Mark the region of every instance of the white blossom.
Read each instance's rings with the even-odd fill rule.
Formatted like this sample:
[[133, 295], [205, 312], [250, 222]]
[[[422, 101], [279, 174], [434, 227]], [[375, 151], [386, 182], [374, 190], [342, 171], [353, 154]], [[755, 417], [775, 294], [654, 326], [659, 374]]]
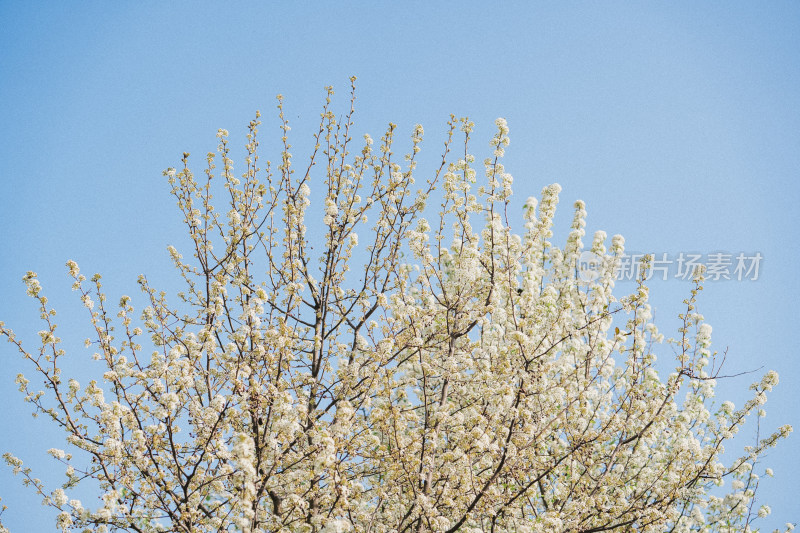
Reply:
[[[350, 115], [333, 112], [330, 87], [308, 168], [298, 168], [290, 151], [288, 118], [278, 97], [279, 152], [268, 158], [261, 153], [258, 113], [246, 134], [244, 169], [235, 173], [226, 130], [219, 129], [217, 150], [206, 155], [203, 179], [195, 178], [186, 153], [180, 169], [163, 172], [187, 226], [189, 253], [167, 250], [185, 286], [175, 299], [139, 277], [143, 308], [135, 311], [136, 298], [122, 297], [116, 310], [103, 293], [99, 275], [87, 282], [74, 261], [66, 263], [90, 326], [88, 343], [100, 368], [81, 384], [67, 374], [52, 312], [34, 271], [24, 275], [25, 288], [45, 321], [31, 350], [0, 321], [0, 330], [39, 374], [34, 381], [19, 373], [14, 383], [33, 410], [66, 430], [67, 450], [49, 448], [67, 479], [53, 490], [16, 456], [4, 454], [5, 462], [57, 512], [56, 525], [64, 531], [138, 528], [149, 531], [513, 531], [526, 532], [624, 530], [726, 533], [745, 531], [771, 511], [759, 498], [757, 468], [765, 452], [793, 431], [785, 424], [735, 455], [747, 418], [764, 416], [768, 394], [779, 382], [772, 370], [752, 386], [752, 397], [738, 409], [731, 401], [714, 402], [720, 358], [710, 350], [712, 330], [697, 309], [700, 286], [690, 290], [678, 337], [667, 347], [654, 321], [645, 278], [628, 290], [613, 281], [624, 255], [624, 238], [594, 230], [590, 248], [599, 275], [585, 282], [577, 274], [587, 229], [587, 203], [575, 200], [572, 221], [566, 229], [554, 226], [561, 187], [553, 183], [525, 201], [521, 214], [510, 209], [514, 180], [501, 159], [510, 145], [508, 121], [499, 118], [479, 176], [471, 149], [475, 123], [452, 116], [441, 169], [417, 173], [424, 128], [417, 126], [399, 157], [394, 125], [355, 151], [349, 141], [356, 130]], [[99, 509], [68, 498], [67, 493], [96, 490], [102, 503]]]

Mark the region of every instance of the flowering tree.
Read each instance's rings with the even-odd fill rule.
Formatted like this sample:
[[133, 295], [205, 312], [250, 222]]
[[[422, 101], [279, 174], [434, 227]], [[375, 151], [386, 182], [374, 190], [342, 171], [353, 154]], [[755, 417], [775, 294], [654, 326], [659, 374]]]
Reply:
[[[29, 349], [1, 322], [0, 330], [31, 364], [44, 391], [19, 374], [17, 385], [34, 409], [65, 429], [71, 451], [48, 450], [67, 471], [62, 488], [49, 489], [16, 457], [6, 453], [6, 462], [56, 510], [59, 529], [146, 531], [544, 531], [746, 531], [769, 507], [753, 508], [759, 456], [792, 430], [787, 426], [747, 447], [743, 456], [722, 462], [723, 448], [779, 380], [773, 371], [752, 386], [753, 398], [737, 410], [731, 402], [711, 405], [720, 362], [710, 348], [710, 330], [694, 307], [703, 276], [699, 272], [676, 337], [674, 371], [663, 377], [656, 372], [654, 351], [664, 339], [650, 320], [645, 262], [634, 294], [614, 297], [614, 269], [623, 251], [623, 237], [595, 233], [589, 251], [603, 258], [593, 279], [584, 281], [577, 268], [584, 232], [584, 203], [578, 202], [565, 246], [549, 241], [560, 186], [550, 185], [524, 205], [524, 233], [512, 232], [509, 211], [512, 179], [500, 162], [509, 141], [507, 123], [500, 118], [480, 180], [469, 148], [473, 122], [451, 117], [440, 164], [415, 188], [414, 172], [424, 130], [415, 127], [406, 157], [396, 157], [393, 123], [375, 146], [369, 136], [354, 149], [352, 96], [348, 114], [338, 120], [330, 109], [330, 88], [308, 164], [298, 173], [293, 165], [279, 96], [283, 149], [275, 167], [259, 155], [258, 118], [249, 124], [244, 172], [234, 173], [226, 131], [220, 129], [218, 152], [208, 154], [203, 178], [196, 178], [184, 153], [182, 168], [164, 171], [190, 236], [191, 261], [172, 246], [168, 250], [186, 285], [174, 306], [142, 276], [138, 281], [147, 303], [138, 317], [127, 295], [111, 310], [97, 274], [87, 281], [73, 261], [66, 264], [94, 329], [95, 358], [104, 363], [103, 381], [84, 384], [61, 376], [63, 356], [51, 309], [34, 272], [24, 276], [28, 294], [38, 302], [44, 325], [39, 346]], [[99, 502], [89, 506], [68, 495], [85, 479], [99, 486]], [[228, 212], [215, 211], [211, 201], [222, 192]], [[437, 217], [423, 218], [429, 200], [439, 205]]]

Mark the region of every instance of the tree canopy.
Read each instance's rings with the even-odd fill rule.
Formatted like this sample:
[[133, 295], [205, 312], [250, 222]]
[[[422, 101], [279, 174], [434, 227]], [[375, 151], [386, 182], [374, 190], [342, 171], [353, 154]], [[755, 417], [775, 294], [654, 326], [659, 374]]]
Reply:
[[[57, 526], [65, 531], [266, 531], [451, 532], [750, 531], [770, 508], [754, 506], [762, 453], [792, 431], [788, 425], [755, 440], [739, 457], [723, 457], [724, 448], [748, 419], [764, 416], [762, 406], [779, 377], [772, 370], [751, 386], [753, 397], [740, 407], [713, 399], [722, 359], [711, 349], [711, 328], [695, 308], [704, 273], [697, 271], [675, 338], [665, 339], [652, 321], [646, 282], [650, 258], [644, 258], [633, 294], [615, 295], [615, 270], [624, 251], [624, 238], [597, 231], [585, 247], [585, 204], [578, 200], [564, 246], [556, 244], [552, 225], [561, 187], [553, 183], [524, 203], [521, 234], [511, 229], [519, 216], [510, 209], [513, 179], [501, 163], [510, 138], [506, 121], [498, 118], [488, 157], [477, 165], [471, 151], [472, 121], [451, 116], [439, 164], [422, 172], [416, 168], [424, 130], [416, 125], [409, 143], [396, 143], [393, 123], [379, 139], [354, 140], [354, 95], [341, 118], [333, 112], [329, 87], [312, 151], [302, 166], [294, 164], [281, 97], [278, 106], [282, 150], [271, 163], [259, 151], [260, 114], [249, 125], [242, 170], [235, 172], [226, 130], [218, 130], [218, 149], [205, 157], [205, 171], [196, 176], [185, 153], [180, 166], [164, 172], [186, 225], [188, 247], [168, 251], [185, 284], [174, 298], [138, 278], [145, 305], [137, 314], [128, 295], [111, 306], [97, 274], [87, 280], [73, 260], [66, 264], [95, 333], [89, 344], [104, 367], [102, 378], [83, 384], [62, 375], [63, 350], [52, 310], [33, 271], [23, 278], [29, 295], [38, 302], [44, 327], [38, 347], [27, 346], [2, 322], [0, 332], [28, 359], [43, 389], [20, 374], [16, 380], [27, 403], [65, 430], [70, 448], [48, 450], [67, 472], [61, 488], [46, 487], [18, 457], [5, 453], [5, 461], [58, 512]], [[84, 482], [97, 483], [99, 501], [91, 503], [69, 497]], [[593, 276], [581, 276], [580, 256], [587, 251], [599, 259]], [[675, 353], [670, 373], [656, 370], [656, 352]]]

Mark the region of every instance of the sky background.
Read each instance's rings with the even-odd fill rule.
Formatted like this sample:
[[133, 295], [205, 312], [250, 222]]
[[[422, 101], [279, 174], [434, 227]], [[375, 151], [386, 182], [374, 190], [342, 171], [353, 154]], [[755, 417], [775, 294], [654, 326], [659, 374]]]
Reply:
[[[59, 331], [78, 375], [99, 374], [82, 342], [89, 333], [85, 312], [71, 289], [64, 262], [74, 258], [85, 273], [102, 272], [112, 304], [123, 294], [138, 296], [137, 276], [144, 272], [156, 287], [177, 291], [166, 246], [184, 242], [180, 218], [161, 172], [190, 151], [199, 174], [204, 154], [215, 149], [217, 128], [226, 128], [240, 154], [248, 121], [261, 109], [263, 149], [277, 146], [275, 94], [283, 93], [297, 165], [303, 163], [328, 85], [336, 87], [335, 109], [346, 111], [350, 75], [357, 75], [356, 133], [379, 138], [389, 121], [399, 124], [397, 139], [406, 143], [416, 122], [425, 126], [424, 156], [432, 163], [440, 153], [449, 114], [469, 115], [477, 125], [472, 147], [478, 162], [487, 155], [495, 117], [507, 118], [512, 139], [504, 165], [513, 176], [520, 221], [522, 200], [555, 181], [563, 187], [555, 237], [565, 239], [575, 199], [587, 201], [587, 235], [598, 229], [626, 236], [627, 250], [659, 253], [760, 253], [763, 257], [758, 280], [709, 282], [698, 306], [714, 329], [714, 348], [728, 351], [727, 373], [762, 369], [759, 373], [723, 380], [717, 397], [744, 404], [747, 386], [769, 368], [779, 371], [781, 383], [770, 396], [761, 433], [788, 422], [800, 428], [800, 365], [797, 352], [800, 171], [800, 2], [503, 3], [494, 7], [478, 2], [348, 2], [334, 3], [0, 2], [0, 286], [0, 318], [24, 339], [37, 339], [38, 313], [20, 281], [27, 270], [35, 270], [59, 315]], [[63, 434], [42, 419], [32, 419], [13, 382], [17, 373], [30, 370], [8, 343], [0, 343], [0, 449], [21, 456], [46, 480], [59, 481], [61, 470], [44, 452], [51, 447], [64, 447]], [[773, 515], [761, 522], [764, 532], [800, 518], [796, 500], [800, 435], [793, 435], [759, 466], [775, 469], [775, 478], [762, 481], [759, 498], [772, 506]], [[55, 530], [52, 516], [4, 465], [0, 470], [0, 496], [9, 509], [1, 518], [13, 532]], [[690, 283], [672, 279], [650, 284], [656, 320], [665, 336], [673, 335]], [[749, 445], [754, 427], [750, 424], [741, 435]], [[660, 351], [668, 369], [670, 348]], [[434, 166], [420, 164], [418, 177]], [[633, 286], [619, 283], [620, 295]]]

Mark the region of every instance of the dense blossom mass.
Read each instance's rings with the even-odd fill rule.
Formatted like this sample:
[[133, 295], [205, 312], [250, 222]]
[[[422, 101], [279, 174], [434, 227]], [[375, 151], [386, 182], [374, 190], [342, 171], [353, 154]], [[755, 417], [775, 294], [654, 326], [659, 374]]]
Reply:
[[[734, 532], [751, 531], [771, 509], [755, 500], [763, 452], [792, 431], [788, 425], [755, 440], [739, 458], [721, 454], [748, 417], [757, 420], [778, 376], [772, 370], [751, 386], [752, 398], [741, 406], [713, 400], [720, 361], [711, 347], [711, 330], [695, 307], [703, 276], [699, 270], [675, 339], [665, 339], [652, 322], [645, 279], [647, 257], [633, 294], [614, 295], [614, 270], [624, 251], [624, 238], [597, 232], [585, 248], [585, 204], [578, 200], [564, 246], [556, 245], [552, 228], [560, 187], [554, 183], [524, 203], [521, 235], [513, 232], [512, 178], [501, 162], [510, 139], [507, 121], [498, 118], [489, 157], [477, 165], [469, 147], [474, 123], [451, 116], [441, 160], [415, 182], [423, 129], [415, 126], [405, 156], [397, 157], [393, 123], [379, 141], [353, 139], [353, 103], [340, 119], [331, 110], [330, 88], [308, 163], [300, 171], [294, 166], [281, 99], [278, 106], [283, 148], [274, 164], [259, 155], [258, 117], [250, 123], [243, 170], [234, 172], [227, 132], [220, 129], [217, 153], [208, 153], [200, 178], [191, 172], [187, 153], [180, 168], [164, 171], [189, 233], [186, 245], [168, 250], [186, 285], [172, 303], [140, 276], [144, 307], [135, 313], [132, 298], [123, 295], [115, 309], [103, 294], [99, 274], [87, 281], [74, 261], [66, 264], [95, 332], [86, 342], [105, 369], [101, 379], [81, 383], [61, 376], [64, 356], [51, 309], [34, 272], [23, 278], [29, 295], [39, 303], [43, 325], [38, 346], [31, 347], [0, 322], [0, 331], [32, 364], [36, 383], [19, 374], [18, 388], [37, 413], [46, 414], [67, 433], [68, 449], [52, 448], [48, 452], [67, 474], [62, 487], [46, 487], [18, 457], [6, 453], [5, 460], [55, 511], [60, 531], [440, 532]], [[602, 259], [590, 280], [578, 275], [578, 257], [587, 249]], [[86, 480], [100, 491], [96, 500], [78, 501], [75, 488]], [[674, 362], [656, 364], [656, 349], [676, 353]]]

